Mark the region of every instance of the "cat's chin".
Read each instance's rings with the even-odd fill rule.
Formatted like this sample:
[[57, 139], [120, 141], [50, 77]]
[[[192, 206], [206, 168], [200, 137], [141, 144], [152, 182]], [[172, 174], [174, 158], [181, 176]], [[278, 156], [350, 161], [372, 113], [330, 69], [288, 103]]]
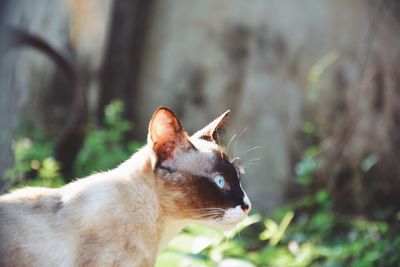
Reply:
[[225, 222], [221, 221], [217, 222], [215, 221], [202, 221], [201, 223], [207, 226], [214, 228], [218, 230], [224, 231], [228, 231], [234, 229], [237, 224], [243, 220], [239, 220], [236, 222]]
[[218, 227], [217, 228], [218, 230], [225, 231], [229, 231], [235, 228], [240, 221], [236, 223], [222, 224]]

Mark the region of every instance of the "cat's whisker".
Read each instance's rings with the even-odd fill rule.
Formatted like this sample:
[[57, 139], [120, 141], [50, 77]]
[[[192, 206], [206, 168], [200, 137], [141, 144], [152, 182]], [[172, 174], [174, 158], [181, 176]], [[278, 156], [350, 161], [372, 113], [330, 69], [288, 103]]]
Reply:
[[258, 163], [258, 161], [262, 159], [258, 159], [256, 160], [246, 161], [245, 164], [244, 162], [242, 166], [241, 166], [243, 169], [244, 170], [250, 166], [258, 166], [259, 161]]
[[253, 160], [248, 162], [243, 163], [243, 165], [254, 164], [260, 162], [257, 160]]
[[240, 155], [244, 153], [246, 155], [250, 152], [261, 148], [261, 146], [255, 146], [251, 147], [244, 152], [240, 154]]
[[244, 166], [246, 168], [253, 166], [258, 166], [258, 163], [252, 162], [254, 163], [249, 163]]
[[224, 213], [204, 213], [206, 214], [202, 214], [201, 216], [206, 217], [216, 217], [220, 218], [223, 217]]
[[210, 212], [209, 213], [205, 213], [201, 215], [206, 216], [218, 215], [219, 216], [224, 214], [220, 212], [212, 212], [214, 213]]
[[[225, 211], [224, 209], [220, 208], [200, 208], [198, 209], [187, 209], [184, 211], [182, 212], [184, 213], [189, 216], [190, 216], [194, 219], [201, 219], [199, 220], [205, 219], [209, 219], [220, 218], [224, 215]], [[200, 213], [198, 214], [193, 216], [193, 213]]]
[[225, 245], [228, 243], [229, 239], [229, 235], [227, 234], [225, 234]]
[[222, 218], [216, 217], [210, 217], [208, 218], [202, 218], [199, 220], [203, 220], [208, 222], [209, 223], [216, 224], [220, 224], [222, 220]]
[[259, 163], [259, 161], [251, 161], [244, 164], [245, 165], [254, 165]]
[[246, 164], [258, 161], [259, 161], [263, 158], [254, 158], [249, 160], [248, 160], [243, 163], [243, 165], [247, 165]]
[[238, 142], [240, 139], [242, 135], [246, 130], [247, 132], [248, 127], [245, 127], [240, 133], [238, 137], [235, 142], [234, 147], [234, 157], [236, 157], [237, 153], [236, 155], [236, 150]]
[[229, 155], [229, 149], [232, 142], [235, 138], [236, 136], [236, 134], [234, 134], [231, 138], [229, 142], [228, 143], [228, 144], [226, 148], [226, 151]]
[[235, 227], [235, 231], [236, 230], [239, 240], [241, 241], [240, 230], [237, 224]]
[[211, 211], [213, 210], [209, 211], [204, 211], [204, 214], [211, 214], [213, 213], [218, 214], [222, 214], [226, 212], [217, 210]]
[[216, 215], [220, 216], [224, 214], [225, 213], [219, 212], [208, 212], [210, 213], [205, 213], [206, 217], [208, 215]]
[[224, 212], [226, 211], [222, 208], [215, 207], [211, 207], [209, 208], [204, 208], [190, 209], [186, 209], [186, 211], [205, 211], [216, 210]]
[[254, 158], [256, 159], [252, 159], [248, 160], [239, 166], [239, 169], [241, 173], [245, 173], [246, 168], [248, 168], [250, 166], [258, 166], [258, 161], [262, 160], [262, 158]]
[[221, 146], [220, 137], [218, 131], [216, 131], [217, 141], [216, 139], [218, 146], [218, 148], [221, 158], [223, 157], [223, 152]]
[[214, 221], [222, 219], [220, 215], [210, 215], [204, 214], [202, 215], [193, 216], [192, 219], [199, 220], [214, 220]]
[[201, 217], [197, 218], [201, 220], [206, 220], [210, 221], [211, 220], [215, 222], [217, 222], [221, 219], [219, 217], [214, 215], [215, 216], [209, 216]]
[[201, 211], [191, 210], [193, 211], [188, 210], [187, 211], [183, 211], [187, 214], [221, 214], [224, 212], [218, 211]]
[[241, 159], [239, 157], [235, 157], [229, 161], [231, 162], [229, 163], [234, 163], [236, 161]]

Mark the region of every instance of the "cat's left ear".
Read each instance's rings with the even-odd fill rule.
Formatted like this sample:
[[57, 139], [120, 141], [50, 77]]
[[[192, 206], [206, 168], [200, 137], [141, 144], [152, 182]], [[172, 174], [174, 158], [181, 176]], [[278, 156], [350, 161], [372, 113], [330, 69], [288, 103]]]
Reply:
[[194, 134], [192, 137], [202, 139], [209, 141], [214, 141], [214, 143], [217, 139], [217, 134], [228, 118], [230, 113], [230, 110], [228, 110], [214, 120], [205, 127]]
[[178, 118], [172, 111], [165, 107], [159, 107], [154, 113], [149, 125], [148, 139], [148, 143], [156, 154], [159, 162], [170, 159], [174, 159], [177, 151], [187, 151], [194, 148], [194, 147], [189, 140], [188, 134], [184, 131]]

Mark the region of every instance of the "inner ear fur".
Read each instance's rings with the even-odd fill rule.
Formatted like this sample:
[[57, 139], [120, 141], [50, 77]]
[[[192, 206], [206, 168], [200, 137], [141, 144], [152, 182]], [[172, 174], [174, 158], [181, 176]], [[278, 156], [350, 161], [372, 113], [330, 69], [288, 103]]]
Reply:
[[150, 119], [148, 134], [148, 142], [157, 156], [159, 161], [163, 161], [168, 159], [172, 159], [174, 155], [174, 151], [177, 149], [188, 150], [194, 147], [190, 142], [187, 133], [184, 131], [178, 118], [171, 110], [165, 107], [159, 107], [154, 113], [151, 120]]
[[213, 142], [217, 141], [217, 135], [218, 131], [222, 128], [228, 118], [229, 118], [230, 110], [227, 110], [221, 115], [215, 119], [210, 123], [202, 129], [196, 132], [193, 136], [193, 137], [207, 140], [208, 141], [213, 141]]

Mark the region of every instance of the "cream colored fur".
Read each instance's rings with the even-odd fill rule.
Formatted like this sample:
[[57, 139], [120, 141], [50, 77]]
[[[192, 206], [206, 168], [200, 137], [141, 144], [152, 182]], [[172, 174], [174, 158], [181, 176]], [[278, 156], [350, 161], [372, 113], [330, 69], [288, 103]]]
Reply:
[[[95, 174], [67, 185], [61, 189], [28, 188], [19, 190], [0, 198], [0, 266], [127, 266], [153, 266], [158, 251], [176, 234], [188, 223], [184, 220], [169, 217], [168, 211], [161, 210], [155, 178], [151, 173], [150, 149], [146, 146], [127, 161], [115, 169], [107, 172]], [[96, 239], [96, 248], [92, 245]]]

